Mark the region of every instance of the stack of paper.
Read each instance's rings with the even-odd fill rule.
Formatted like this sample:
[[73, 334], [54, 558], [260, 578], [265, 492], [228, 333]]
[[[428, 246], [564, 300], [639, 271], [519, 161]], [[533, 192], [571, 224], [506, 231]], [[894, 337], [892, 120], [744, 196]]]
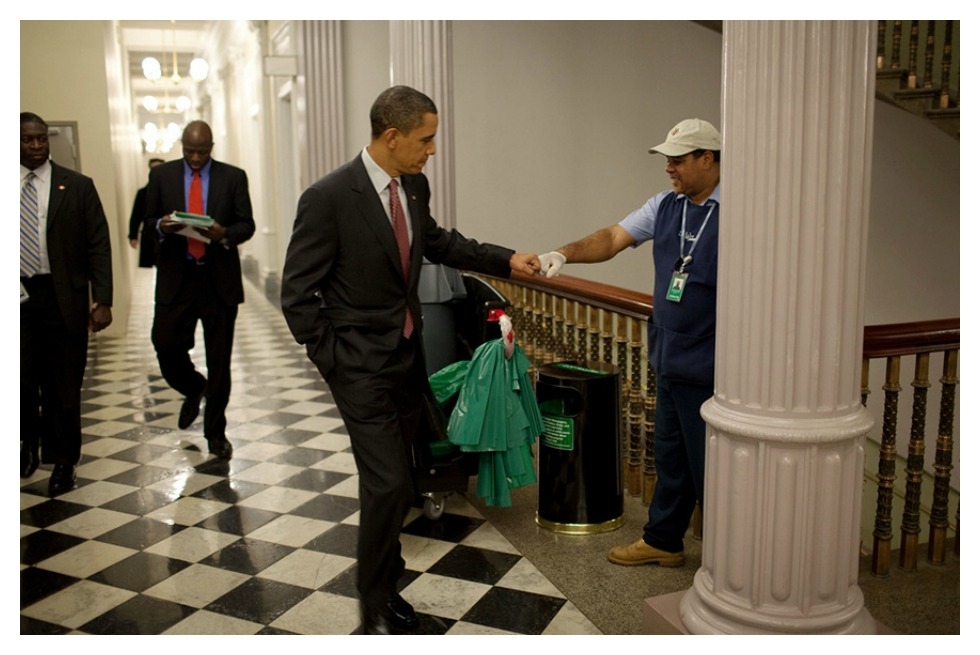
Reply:
[[199, 215], [180, 211], [172, 213], [172, 220], [187, 225], [194, 227], [209, 228], [214, 222], [212, 218], [205, 215]]

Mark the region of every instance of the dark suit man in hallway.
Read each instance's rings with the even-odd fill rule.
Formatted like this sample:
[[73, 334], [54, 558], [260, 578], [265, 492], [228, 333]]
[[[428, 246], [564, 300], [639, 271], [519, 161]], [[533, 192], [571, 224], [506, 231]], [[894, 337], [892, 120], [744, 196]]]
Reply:
[[[246, 173], [241, 169], [212, 159], [213, 138], [211, 128], [204, 121], [193, 121], [186, 126], [182, 138], [183, 158], [156, 166], [150, 171], [144, 229], [159, 235], [154, 321], [151, 334], [162, 374], [170, 386], [185, 396], [177, 424], [182, 429], [189, 427], [199, 415], [201, 398], [205, 398], [204, 433], [210, 453], [225, 459], [232, 456], [232, 447], [225, 434], [226, 422], [225, 413], [231, 390], [231, 358], [238, 305], [244, 301], [241, 266], [237, 246], [251, 238], [255, 229]], [[196, 369], [190, 356], [198, 320], [203, 325], [207, 378]], [[190, 228], [172, 219], [174, 210], [210, 216], [215, 221], [208, 229]], [[185, 236], [190, 229], [205, 240]]]
[[21, 453], [21, 477], [33, 476], [39, 464], [39, 445], [43, 442], [45, 460], [55, 463], [48, 487], [52, 497], [74, 487], [76, 466], [81, 454], [80, 395], [87, 355], [88, 331], [98, 332], [112, 322], [113, 287], [109, 227], [93, 180], [51, 161], [47, 123], [34, 113], [21, 113], [21, 207], [20, 408]]
[[537, 269], [537, 256], [474, 241], [439, 226], [429, 212], [430, 185], [421, 170], [434, 153], [438, 116], [433, 100], [412, 88], [397, 85], [381, 93], [370, 110], [371, 141], [354, 159], [318, 181], [302, 194], [285, 262], [281, 298], [287, 324], [327, 382], [349, 433], [360, 482], [360, 523], [357, 556], [357, 582], [366, 634], [384, 634], [416, 628], [419, 621], [412, 607], [397, 592], [397, 582], [405, 567], [399, 541], [402, 524], [415, 498], [411, 456], [428, 386], [421, 338], [422, 316], [418, 288], [423, 259], [507, 278], [513, 269], [533, 274]]

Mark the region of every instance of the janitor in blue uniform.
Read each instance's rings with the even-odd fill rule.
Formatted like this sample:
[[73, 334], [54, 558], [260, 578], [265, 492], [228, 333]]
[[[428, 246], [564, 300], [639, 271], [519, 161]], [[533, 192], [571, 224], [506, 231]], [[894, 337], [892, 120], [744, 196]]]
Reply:
[[718, 235], [720, 216], [720, 133], [711, 123], [693, 117], [680, 122], [668, 132], [666, 140], [649, 151], [666, 157], [666, 169], [673, 189], [657, 194], [621, 221], [540, 257], [541, 274], [553, 278], [565, 263], [591, 263], [607, 261], [625, 249], [652, 240], [655, 275], [652, 316], [649, 321], [649, 358], [657, 377], [655, 431], [656, 486], [641, 540], [610, 549], [608, 560], [621, 565], [656, 564], [675, 568], [684, 564], [683, 539], [696, 503], [703, 503], [706, 429], [699, 407], [713, 395], [714, 377]]

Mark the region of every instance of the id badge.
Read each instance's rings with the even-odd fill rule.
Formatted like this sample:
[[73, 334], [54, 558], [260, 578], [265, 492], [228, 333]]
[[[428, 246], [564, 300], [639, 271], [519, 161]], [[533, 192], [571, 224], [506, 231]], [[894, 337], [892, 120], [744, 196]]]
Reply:
[[680, 302], [683, 294], [687, 279], [689, 274], [675, 271], [672, 276], [666, 297], [667, 301]]

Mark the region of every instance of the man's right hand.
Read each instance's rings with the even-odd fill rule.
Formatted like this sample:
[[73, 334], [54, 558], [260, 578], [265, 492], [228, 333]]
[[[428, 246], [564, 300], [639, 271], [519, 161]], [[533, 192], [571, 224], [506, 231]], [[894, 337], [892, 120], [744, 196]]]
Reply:
[[566, 262], [566, 257], [557, 251], [553, 251], [538, 256], [540, 267], [539, 274], [546, 276], [548, 278], [552, 278], [558, 275], [559, 271]]

